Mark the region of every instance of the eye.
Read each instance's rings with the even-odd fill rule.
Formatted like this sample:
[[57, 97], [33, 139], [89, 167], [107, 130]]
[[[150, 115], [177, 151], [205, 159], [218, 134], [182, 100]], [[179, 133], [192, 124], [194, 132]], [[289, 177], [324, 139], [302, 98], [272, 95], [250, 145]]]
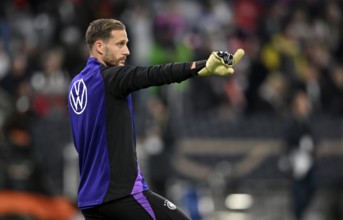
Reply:
[[122, 41], [116, 44], [120, 47], [122, 47], [126, 45], [126, 42]]

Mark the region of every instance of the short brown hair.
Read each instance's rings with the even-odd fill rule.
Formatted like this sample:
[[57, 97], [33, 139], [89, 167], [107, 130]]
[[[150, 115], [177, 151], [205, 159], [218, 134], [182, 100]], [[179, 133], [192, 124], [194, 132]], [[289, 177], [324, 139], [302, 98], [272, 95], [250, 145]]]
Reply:
[[113, 19], [98, 19], [93, 21], [92, 21], [87, 29], [85, 37], [88, 48], [91, 49], [94, 44], [96, 40], [100, 39], [102, 40], [106, 40], [110, 38], [112, 30], [125, 30], [125, 26], [121, 21]]

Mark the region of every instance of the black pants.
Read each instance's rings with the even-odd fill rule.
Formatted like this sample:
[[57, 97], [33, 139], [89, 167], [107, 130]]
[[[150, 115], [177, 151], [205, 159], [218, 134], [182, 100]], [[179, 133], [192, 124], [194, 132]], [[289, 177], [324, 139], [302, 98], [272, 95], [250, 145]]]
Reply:
[[82, 210], [83, 216], [84, 214], [86, 220], [153, 220], [191, 220], [185, 214], [172, 203], [166, 199], [157, 194], [150, 191], [145, 191], [145, 192], [137, 194], [133, 196], [128, 196], [123, 198], [99, 205], [90, 209]]

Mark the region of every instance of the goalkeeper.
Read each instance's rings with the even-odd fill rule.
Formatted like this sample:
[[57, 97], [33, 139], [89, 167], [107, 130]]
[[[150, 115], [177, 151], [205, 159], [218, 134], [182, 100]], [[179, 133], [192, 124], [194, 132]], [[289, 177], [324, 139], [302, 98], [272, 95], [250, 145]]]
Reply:
[[106, 220], [110, 219], [133, 220], [190, 219], [183, 212], [172, 203], [149, 189], [140, 170], [136, 154], [136, 137], [132, 103], [130, 94], [134, 91], [148, 87], [180, 82], [193, 77], [210, 75], [214, 74], [224, 76], [234, 73], [233, 66], [244, 56], [244, 52], [241, 48], [233, 55], [226, 52], [214, 52], [209, 56], [208, 60], [185, 63], [174, 63], [145, 67], [133, 67], [125, 65], [125, 60], [130, 54], [128, 47], [128, 39], [124, 24], [117, 20], [111, 19], [99, 19], [92, 22], [87, 29], [85, 38], [89, 49], [90, 55], [86, 66], [72, 81], [69, 88], [69, 99], [68, 104], [71, 129], [75, 146], [79, 156], [80, 181], [78, 195], [78, 206], [87, 220]]

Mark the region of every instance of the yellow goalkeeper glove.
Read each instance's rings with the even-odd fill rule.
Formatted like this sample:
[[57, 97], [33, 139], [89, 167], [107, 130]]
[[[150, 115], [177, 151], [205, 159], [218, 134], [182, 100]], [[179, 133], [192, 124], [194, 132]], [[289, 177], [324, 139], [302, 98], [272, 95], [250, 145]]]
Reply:
[[210, 56], [206, 62], [206, 66], [199, 71], [198, 75], [202, 76], [213, 75], [217, 75], [224, 76], [229, 75], [234, 73], [234, 71], [233, 66], [237, 64], [244, 54], [245, 53], [243, 49], [238, 49], [233, 56], [232, 54], [231, 54], [227, 52], [217, 51], [212, 52]]

